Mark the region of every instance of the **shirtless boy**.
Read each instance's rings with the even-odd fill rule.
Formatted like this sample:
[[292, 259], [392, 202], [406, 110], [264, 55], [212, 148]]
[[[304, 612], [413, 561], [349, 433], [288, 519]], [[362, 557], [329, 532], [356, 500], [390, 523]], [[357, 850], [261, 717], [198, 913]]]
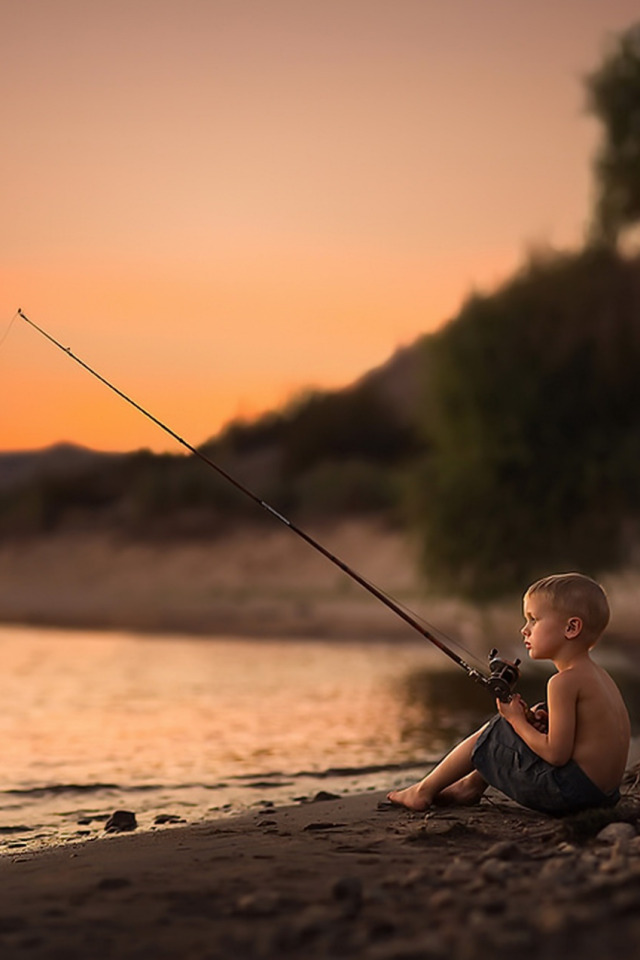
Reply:
[[619, 800], [619, 789], [627, 759], [630, 736], [629, 717], [619, 690], [606, 671], [594, 663], [589, 654], [609, 622], [609, 605], [602, 586], [584, 575], [573, 573], [549, 576], [534, 583], [524, 595], [524, 625], [521, 631], [530, 659], [552, 661], [557, 671], [547, 683], [547, 711], [535, 710], [535, 725], [527, 719], [527, 708], [519, 694], [508, 703], [497, 702], [498, 716], [457, 746], [423, 780], [407, 788], [389, 793], [388, 800], [416, 811], [424, 811], [433, 803], [477, 804], [489, 784], [523, 805], [550, 814], [559, 815], [597, 806], [613, 805]]

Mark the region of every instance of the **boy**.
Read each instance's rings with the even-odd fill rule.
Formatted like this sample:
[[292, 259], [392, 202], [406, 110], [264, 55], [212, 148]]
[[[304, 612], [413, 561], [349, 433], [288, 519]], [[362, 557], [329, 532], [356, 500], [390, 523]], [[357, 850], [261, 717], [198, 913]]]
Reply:
[[551, 660], [558, 671], [547, 683], [548, 710], [536, 709], [531, 723], [523, 699], [516, 693], [509, 703], [497, 703], [499, 715], [456, 747], [419, 784], [387, 794], [390, 801], [416, 811], [424, 811], [433, 803], [477, 804], [489, 783], [526, 807], [558, 816], [590, 807], [615, 805], [619, 798], [619, 788], [626, 764], [630, 737], [629, 718], [619, 690], [609, 675], [591, 660], [589, 653], [609, 622], [609, 606], [603, 588], [592, 579], [577, 573], [551, 575], [534, 583], [524, 595], [524, 624], [521, 631], [526, 648], [532, 660]]

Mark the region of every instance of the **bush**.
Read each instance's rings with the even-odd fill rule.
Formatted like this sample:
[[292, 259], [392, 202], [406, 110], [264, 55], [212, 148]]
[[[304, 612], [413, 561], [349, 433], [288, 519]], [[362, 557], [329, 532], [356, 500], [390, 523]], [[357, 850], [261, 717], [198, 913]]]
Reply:
[[420, 469], [416, 495], [427, 571], [435, 583], [480, 597], [517, 587], [549, 569], [578, 568], [595, 573], [623, 562], [628, 546], [625, 537], [629, 519], [640, 516], [640, 263], [627, 262], [604, 250], [536, 259], [495, 295], [470, 298], [457, 318], [428, 342], [429, 379], [423, 423], [432, 450]]

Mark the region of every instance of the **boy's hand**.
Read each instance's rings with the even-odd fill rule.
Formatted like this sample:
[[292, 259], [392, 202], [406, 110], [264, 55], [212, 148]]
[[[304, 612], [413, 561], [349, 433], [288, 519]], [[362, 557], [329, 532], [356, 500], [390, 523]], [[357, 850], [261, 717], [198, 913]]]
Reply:
[[519, 694], [514, 693], [509, 702], [504, 702], [497, 700], [497, 704], [498, 712], [506, 719], [511, 722], [522, 718], [526, 719], [528, 710], [527, 705]]
[[548, 734], [548, 714], [545, 703], [536, 704], [531, 710], [519, 694], [513, 694], [511, 699], [507, 704], [497, 700], [498, 712], [510, 722], [523, 717], [532, 726], [541, 733]]
[[529, 722], [540, 732], [546, 734], [548, 733], [548, 713], [546, 703], [542, 702], [533, 706], [530, 711], [532, 716]]

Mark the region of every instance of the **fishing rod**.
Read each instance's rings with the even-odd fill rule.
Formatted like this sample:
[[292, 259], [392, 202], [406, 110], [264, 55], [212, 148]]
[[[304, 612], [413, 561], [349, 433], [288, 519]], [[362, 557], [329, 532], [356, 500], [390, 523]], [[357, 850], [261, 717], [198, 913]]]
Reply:
[[31, 319], [19, 308], [16, 314], [40, 334], [126, 402], [132, 406], [257, 505], [276, 519], [375, 597], [423, 637], [434, 645], [465, 671], [469, 677], [489, 690], [504, 703], [509, 700], [519, 676], [519, 659], [513, 662], [502, 659], [494, 648], [489, 655], [489, 677], [471, 666], [402, 606], [326, 548], [317, 540], [278, 511], [230, 474], [226, 470], [180, 436], [173, 430], [113, 384]]

